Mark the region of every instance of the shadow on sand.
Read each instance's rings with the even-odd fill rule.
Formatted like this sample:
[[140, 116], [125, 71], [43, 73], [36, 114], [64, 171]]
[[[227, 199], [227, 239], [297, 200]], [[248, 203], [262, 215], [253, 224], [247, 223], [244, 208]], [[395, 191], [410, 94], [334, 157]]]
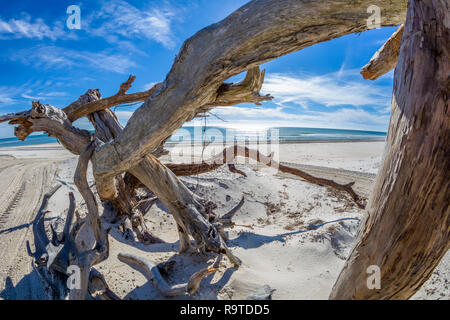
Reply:
[[44, 294], [44, 288], [41, 281], [37, 271], [33, 269], [33, 271], [25, 276], [14, 286], [12, 279], [8, 276], [5, 281], [4, 289], [0, 293], [0, 298], [7, 300], [41, 300], [45, 299]]
[[311, 224], [305, 229], [281, 234], [272, 236], [262, 235], [250, 232], [243, 232], [239, 234], [239, 237], [229, 241], [228, 244], [231, 247], [240, 247], [246, 249], [252, 249], [257, 248], [265, 244], [277, 241], [282, 243], [286, 242], [285, 237], [298, 234], [309, 232], [316, 230], [328, 224], [344, 221], [358, 221], [361, 219], [355, 218], [343, 218], [339, 219], [330, 221], [315, 225]]

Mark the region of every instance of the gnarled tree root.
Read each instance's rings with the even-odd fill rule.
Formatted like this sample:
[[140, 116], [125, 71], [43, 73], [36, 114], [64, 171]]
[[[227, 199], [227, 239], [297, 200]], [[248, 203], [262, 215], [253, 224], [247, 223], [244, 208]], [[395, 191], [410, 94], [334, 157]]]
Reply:
[[[101, 274], [91, 266], [107, 258], [107, 241], [106, 237], [107, 231], [101, 229], [101, 234], [100, 238], [106, 238], [106, 244], [103, 245], [99, 242], [93, 249], [80, 253], [75, 242], [78, 234], [85, 224], [85, 221], [78, 217], [76, 210], [75, 198], [73, 193], [69, 193], [69, 197], [70, 203], [62, 235], [58, 235], [51, 224], [52, 236], [50, 240], [45, 230], [44, 221], [47, 212], [48, 201], [60, 187], [58, 184], [45, 194], [41, 207], [33, 224], [33, 228], [35, 248], [35, 253], [32, 252], [29, 242], [27, 240], [27, 250], [30, 256], [34, 257], [33, 267], [42, 281], [50, 299], [86, 299], [90, 297], [104, 300], [119, 299], [109, 288], [105, 280]], [[68, 269], [70, 265], [75, 265], [80, 268], [81, 282], [82, 286], [78, 289], [71, 290], [67, 287]], [[84, 165], [79, 166], [77, 171], [83, 181]], [[73, 223], [73, 217], [77, 214], [77, 220]], [[86, 158], [87, 157], [83, 157], [83, 162]], [[82, 265], [81, 262], [87, 262]]]
[[134, 269], [142, 273], [165, 297], [172, 297], [180, 295], [192, 295], [197, 292], [202, 279], [218, 270], [217, 268], [210, 267], [200, 270], [192, 275], [187, 283], [170, 286], [164, 279], [155, 263], [140, 257], [133, 255], [124, 253], [120, 253], [118, 256], [119, 260], [125, 263]]

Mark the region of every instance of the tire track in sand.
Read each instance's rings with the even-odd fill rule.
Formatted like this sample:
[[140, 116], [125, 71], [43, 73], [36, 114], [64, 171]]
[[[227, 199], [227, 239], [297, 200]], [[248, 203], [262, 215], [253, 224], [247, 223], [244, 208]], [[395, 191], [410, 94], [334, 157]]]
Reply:
[[[32, 228], [29, 224], [33, 221], [42, 201], [43, 195], [51, 186], [54, 181], [56, 171], [56, 167], [53, 161], [35, 159], [31, 160], [25, 159], [16, 159], [9, 164], [2, 162], [0, 176], [0, 288], [0, 292], [4, 289], [6, 279], [8, 276], [14, 285], [21, 281], [23, 277], [32, 271], [31, 264], [32, 258], [28, 256], [26, 248], [26, 240], [29, 240], [32, 248], [34, 247], [33, 240]], [[26, 289], [19, 293], [25, 295], [21, 298], [28, 298], [28, 295], [31, 291], [31, 283], [29, 283]]]

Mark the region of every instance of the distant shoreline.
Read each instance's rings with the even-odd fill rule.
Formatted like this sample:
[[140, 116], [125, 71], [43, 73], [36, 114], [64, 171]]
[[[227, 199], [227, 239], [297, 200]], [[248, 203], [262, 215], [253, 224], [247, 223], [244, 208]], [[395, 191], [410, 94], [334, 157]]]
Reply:
[[[336, 143], [369, 142], [384, 142], [386, 138], [382, 138], [362, 139], [341, 139], [307, 140], [281, 140], [276, 142], [266, 141], [237, 141], [239, 145], [243, 145], [248, 144], [248, 145], [263, 144], [293, 144], [316, 143]], [[64, 147], [58, 143], [44, 143], [40, 144], [29, 144], [10, 146], [1, 146], [0, 144], [0, 149], [14, 149], [25, 148], [29, 150], [35, 147], [41, 149], [47, 147], [60, 147], [64, 149]], [[192, 145], [197, 146], [203, 143], [199, 141], [195, 141], [193, 142], [166, 142], [165, 145], [167, 147]], [[207, 145], [232, 145], [233, 143], [231, 140], [226, 142], [211, 142]]]
[[[209, 144], [233, 144], [235, 140], [240, 144], [246, 143], [255, 144], [270, 144], [275, 140], [278, 144], [319, 143], [332, 143], [360, 141], [362, 142], [377, 141], [385, 141], [386, 137], [386, 133], [382, 132], [358, 130], [340, 129], [311, 128], [293, 127], [277, 127], [261, 129], [236, 128], [188, 126], [175, 131], [166, 142], [167, 147], [174, 145], [198, 145], [205, 141]], [[26, 140], [22, 142], [15, 137], [0, 139], [0, 148], [58, 143], [57, 139], [43, 135], [30, 135]]]
[[[383, 138], [363, 139], [330, 139], [316, 140], [312, 139], [308, 140], [281, 140], [274, 142], [269, 140], [259, 141], [236, 141], [239, 145], [246, 144], [288, 144], [311, 143], [334, 143], [369, 142], [383, 142], [386, 140], [384, 136]], [[202, 142], [198, 141], [192, 142], [166, 142], [165, 146], [183, 145], [187, 145], [191, 144], [196, 145], [202, 145]], [[227, 141], [225, 142], [212, 142], [207, 145], [218, 145], [222, 144], [227, 145], [232, 145], [234, 141]]]

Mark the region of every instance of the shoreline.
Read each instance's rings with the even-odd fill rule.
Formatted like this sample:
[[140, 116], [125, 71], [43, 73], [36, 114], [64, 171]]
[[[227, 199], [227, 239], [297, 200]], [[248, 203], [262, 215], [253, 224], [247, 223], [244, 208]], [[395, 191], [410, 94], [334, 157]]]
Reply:
[[[387, 140], [384, 138], [376, 138], [372, 139], [334, 139], [312, 140], [284, 140], [276, 141], [275, 143], [269, 140], [259, 141], [244, 140], [242, 141], [236, 141], [238, 145], [246, 144], [250, 145], [259, 144], [292, 144], [315, 143], [347, 143], [370, 142], [384, 142]], [[20, 148], [32, 149], [34, 147], [38, 148], [39, 150], [43, 150], [43, 148], [52, 148], [57, 147], [63, 149], [65, 148], [59, 143], [44, 143], [42, 144], [32, 144], [9, 146], [4, 146], [0, 145], [0, 150], [8, 149], [12, 149], [17, 150]], [[202, 141], [195, 141], [191, 142], [167, 142], [163, 145], [167, 147], [194, 145], [195, 146], [202, 145]], [[235, 141], [224, 141], [222, 142], [211, 142], [206, 144], [210, 146], [213, 145], [232, 145]]]
[[[274, 153], [274, 159], [278, 162], [293, 163], [343, 169], [362, 172], [375, 173], [378, 169], [385, 144], [384, 140], [346, 141], [322, 141], [281, 141], [276, 143], [254, 142], [238, 142], [238, 145], [257, 150], [265, 154]], [[224, 149], [233, 146], [234, 142], [214, 142], [204, 145], [200, 143], [171, 143], [165, 143], [164, 147], [168, 154], [161, 156], [160, 160], [164, 163], [193, 163], [204, 160], [216, 155]], [[41, 144], [0, 148], [0, 156], [7, 155], [12, 155], [18, 159], [32, 158], [37, 159], [63, 160], [77, 157], [58, 143], [49, 143]], [[237, 157], [236, 164], [250, 162], [244, 158]]]
[[[211, 142], [207, 145], [219, 145], [221, 144], [226, 145], [230, 145], [236, 142], [239, 144], [288, 144], [311, 143], [336, 143], [369, 142], [385, 142], [386, 140], [385, 138], [381, 139], [375, 138], [373, 139], [334, 139], [312, 140], [307, 140], [303, 139], [301, 140], [284, 140], [276, 141], [275, 143], [269, 140], [258, 141], [258, 140], [253, 141], [251, 140], [233, 141], [215, 142]], [[193, 142], [166, 142], [163, 146], [182, 145], [200, 145], [203, 143], [200, 141], [195, 141]]]

